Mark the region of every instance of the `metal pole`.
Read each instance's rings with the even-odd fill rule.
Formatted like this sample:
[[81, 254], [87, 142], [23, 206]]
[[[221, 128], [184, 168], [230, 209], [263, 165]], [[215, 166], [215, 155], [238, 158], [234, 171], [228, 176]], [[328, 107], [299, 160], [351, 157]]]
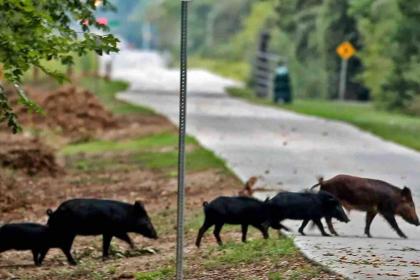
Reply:
[[340, 76], [339, 93], [339, 98], [340, 100], [344, 100], [345, 98], [346, 87], [347, 69], [348, 63], [348, 59], [342, 59], [341, 64]]
[[177, 218], [177, 235], [176, 258], [176, 280], [183, 280], [183, 267], [184, 245], [184, 209], [185, 187], [184, 179], [185, 175], [185, 145], [186, 123], [186, 115], [187, 71], [187, 38], [188, 8], [189, 0], [182, 0], [181, 13], [181, 39], [180, 62], [180, 96], [179, 129], [179, 143], [178, 166], [178, 177]]

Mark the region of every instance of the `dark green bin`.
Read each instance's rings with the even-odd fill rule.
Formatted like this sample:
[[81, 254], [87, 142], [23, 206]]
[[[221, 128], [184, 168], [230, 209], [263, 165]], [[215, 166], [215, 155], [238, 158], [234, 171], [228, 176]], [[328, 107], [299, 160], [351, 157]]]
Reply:
[[280, 66], [276, 68], [274, 76], [273, 98], [273, 101], [277, 103], [291, 103], [292, 101], [292, 95], [289, 74], [289, 72], [286, 66]]

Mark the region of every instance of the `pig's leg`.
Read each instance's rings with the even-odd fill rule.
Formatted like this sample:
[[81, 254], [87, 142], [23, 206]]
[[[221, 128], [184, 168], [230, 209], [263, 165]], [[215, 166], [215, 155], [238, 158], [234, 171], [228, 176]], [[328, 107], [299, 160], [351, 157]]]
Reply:
[[299, 229], [298, 228], [298, 232], [302, 235], [306, 235], [305, 234], [303, 231], [307, 224], [308, 224], [309, 220], [304, 220]]
[[118, 233], [120, 234], [115, 234], [115, 236], [119, 239], [124, 241], [129, 244], [132, 250], [134, 248], [134, 244], [131, 239], [127, 233]]
[[103, 260], [107, 259], [109, 256], [109, 250], [111, 241], [113, 236], [109, 234], [103, 234]]
[[220, 236], [220, 233], [223, 226], [223, 224], [216, 224], [215, 227], [214, 232], [213, 232], [219, 246], [223, 245], [223, 243]]
[[262, 233], [264, 239], [268, 239], [269, 237], [268, 231], [268, 227], [265, 226], [260, 224], [254, 224], [256, 225], [252, 225], [256, 228]]
[[213, 224], [207, 221], [205, 221], [201, 228], [200, 228], [197, 236], [196, 243], [195, 243], [197, 247], [200, 247], [201, 241], [202, 238], [204, 234]]
[[35, 249], [30, 250], [32, 251], [32, 252], [34, 263], [36, 266], [40, 266], [40, 264], [38, 260], [39, 251]]
[[333, 218], [329, 217], [324, 218], [326, 219], [326, 222], [329, 230], [331, 234], [336, 235], [334, 236], [338, 236], [338, 234], [335, 230], [332, 223], [332, 219]]
[[72, 265], [76, 265], [77, 263], [74, 259], [72, 255], [71, 254], [71, 250], [72, 246], [75, 236], [71, 236], [66, 240], [65, 245], [61, 247], [61, 249], [65, 255], [67, 259], [69, 264]]
[[243, 224], [241, 225], [242, 233], [242, 242], [246, 242], [247, 234], [248, 226], [247, 224]]
[[62, 250], [65, 255], [67, 259], [69, 264], [72, 265], [76, 265], [77, 263], [74, 259], [71, 254], [70, 249], [66, 248], [64, 249], [62, 249]]
[[291, 231], [289, 228], [280, 223], [278, 223], [278, 229], [282, 229], [289, 232]]
[[366, 215], [366, 222], [365, 229], [364, 233], [370, 238], [371, 237], [370, 230], [370, 226], [373, 220], [377, 214], [377, 212], [375, 211], [368, 211]]
[[49, 248], [45, 248], [41, 249], [41, 250], [39, 254], [38, 260], [41, 265], [45, 257], [49, 250]]
[[402, 232], [397, 223], [393, 214], [389, 213], [384, 213], [383, 215], [384, 217], [392, 227], [398, 234], [399, 236], [403, 238], [407, 238], [407, 236]]
[[315, 219], [312, 221], [316, 224], [320, 231], [323, 236], [331, 236], [325, 232], [324, 228], [320, 219]]

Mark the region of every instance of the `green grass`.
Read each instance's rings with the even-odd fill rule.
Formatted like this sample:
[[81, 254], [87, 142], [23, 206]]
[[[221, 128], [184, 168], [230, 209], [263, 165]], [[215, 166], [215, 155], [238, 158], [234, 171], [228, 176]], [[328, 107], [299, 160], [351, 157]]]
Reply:
[[218, 59], [200, 58], [202, 57], [192, 56], [188, 61], [189, 67], [194, 68], [203, 68], [218, 74], [222, 76], [226, 77], [240, 81], [247, 81], [250, 71], [250, 67], [249, 63], [245, 62], [231, 61], [227, 61]]
[[297, 250], [293, 243], [293, 240], [287, 237], [277, 238], [273, 237], [266, 240], [260, 238], [246, 243], [236, 242], [228, 243], [220, 247], [213, 247], [210, 251], [209, 255], [211, 256], [207, 262], [204, 265], [208, 268], [220, 267], [226, 265], [230, 266], [240, 264], [254, 263], [267, 258], [274, 261], [280, 257], [291, 256], [297, 253]]
[[382, 111], [377, 109], [370, 103], [341, 102], [320, 100], [296, 100], [291, 104], [274, 104], [267, 100], [262, 100], [254, 97], [252, 91], [248, 89], [242, 89], [232, 88], [227, 91], [233, 96], [243, 98], [256, 103], [266, 105], [275, 106], [303, 114], [322, 117], [328, 119], [346, 122], [354, 125], [362, 129], [370, 132], [384, 139], [395, 142], [414, 149], [420, 151], [420, 118], [393, 112]]
[[[130, 153], [125, 157], [128, 161], [150, 169], [158, 169], [170, 173], [176, 172], [178, 156], [177, 148], [178, 137], [175, 133], [163, 133], [140, 137], [140, 138], [121, 141], [110, 141], [100, 140], [68, 145], [61, 150], [60, 154], [67, 156], [75, 156], [79, 154], [87, 154], [92, 156], [76, 161], [73, 166], [77, 169], [87, 171], [110, 169], [118, 167], [118, 162], [105, 158], [98, 159], [95, 155], [101, 155], [107, 152], [119, 153], [123, 154]], [[200, 171], [213, 168], [227, 171], [228, 169], [223, 161], [218, 158], [212, 152], [200, 147], [196, 141], [191, 137], [187, 137], [186, 142], [188, 149], [186, 159], [186, 168], [190, 171]]]
[[103, 79], [99, 79], [92, 77], [86, 77], [80, 80], [80, 85], [89, 90], [95, 93], [95, 95], [99, 98], [103, 105], [115, 114], [120, 115], [137, 113], [136, 114], [152, 115], [155, 114], [152, 110], [138, 105], [134, 105], [129, 103], [117, 100], [115, 97], [117, 93], [126, 90], [128, 87], [128, 83], [121, 81], [107, 81]]
[[[178, 137], [175, 133], [161, 133], [134, 139], [124, 140], [119, 141], [101, 140], [92, 141], [84, 143], [78, 143], [66, 146], [61, 152], [64, 155], [72, 155], [80, 153], [86, 153], [97, 154], [106, 152], [125, 151], [134, 151], [152, 149], [162, 147], [172, 146], [174, 147], [177, 145]], [[195, 140], [191, 137], [187, 137], [186, 144], [197, 144]]]
[[[187, 152], [186, 159], [186, 171], [201, 171], [209, 169], [217, 169], [228, 170], [224, 162], [218, 158], [211, 152], [202, 148], [198, 146], [191, 150]], [[136, 158], [137, 162], [146, 167], [152, 169], [156, 169], [165, 170], [171, 174], [176, 171], [177, 167], [178, 157], [178, 150], [167, 152], [150, 152], [140, 153]]]
[[175, 273], [175, 269], [172, 267], [163, 267], [165, 268], [160, 268], [159, 270], [148, 272], [140, 272], [135, 274], [135, 279], [138, 280], [164, 280], [171, 279], [174, 277]]

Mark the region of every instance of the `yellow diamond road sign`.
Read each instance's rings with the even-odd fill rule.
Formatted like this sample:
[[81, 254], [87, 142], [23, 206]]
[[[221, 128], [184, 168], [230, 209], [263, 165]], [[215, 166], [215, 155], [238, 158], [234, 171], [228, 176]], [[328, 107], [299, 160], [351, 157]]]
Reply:
[[352, 57], [356, 52], [355, 48], [353, 46], [350, 42], [343, 42], [337, 47], [336, 51], [339, 56], [343, 59], [346, 60]]

